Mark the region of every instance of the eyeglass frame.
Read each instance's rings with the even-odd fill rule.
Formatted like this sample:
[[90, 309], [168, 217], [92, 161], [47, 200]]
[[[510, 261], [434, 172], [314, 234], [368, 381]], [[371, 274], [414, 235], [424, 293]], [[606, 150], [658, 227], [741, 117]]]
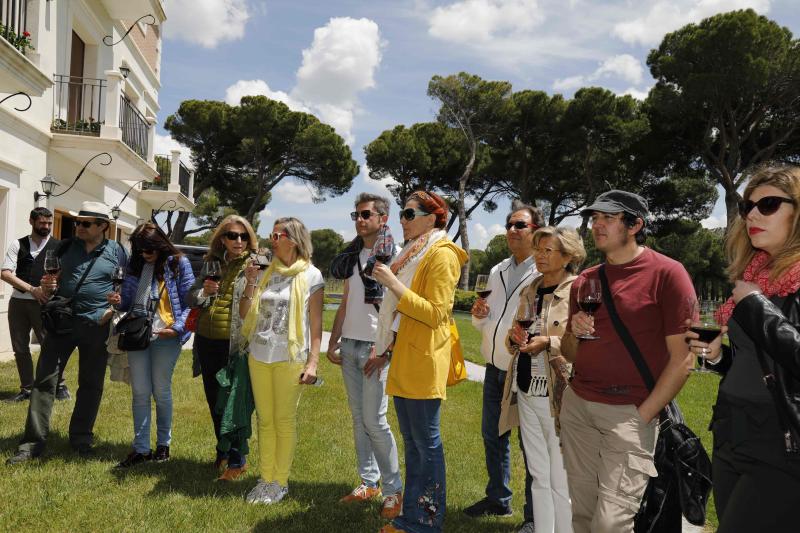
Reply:
[[[240, 240], [243, 242], [250, 242], [250, 237], [249, 232], [235, 232], [229, 230], [222, 235], [228, 240], [234, 242]], [[232, 234], [235, 237], [231, 237]]]
[[[780, 196], [771, 195], [760, 198], [758, 201], [746, 200], [742, 200], [737, 203], [739, 214], [743, 219], [746, 219], [754, 208], [758, 208], [759, 213], [763, 216], [770, 216], [774, 214], [779, 210], [782, 203], [788, 203], [794, 206], [796, 203], [794, 199], [784, 197]], [[765, 200], [770, 201], [779, 200], [775, 209], [768, 212], [763, 211], [761, 205], [758, 205]]]
[[[409, 221], [413, 221], [417, 216], [427, 216], [433, 214], [419, 209], [411, 208], [407, 208], [399, 211], [399, 217], [401, 221], [404, 219]], [[408, 212], [411, 212], [414, 216], [408, 217]]]
[[290, 239], [288, 233], [284, 232], [272, 232], [268, 235], [272, 241], [279, 241], [281, 236], [285, 236], [288, 239]]
[[[374, 215], [383, 216], [383, 214], [375, 211], [369, 210], [363, 210], [359, 211], [354, 211], [350, 213], [350, 217], [352, 221], [356, 221], [360, 218], [364, 220], [368, 220]], [[368, 216], [364, 216], [365, 213], [368, 213]]]
[[[516, 221], [512, 222], [510, 221], [505, 224], [506, 231], [509, 231], [513, 228], [520, 231], [528, 227], [533, 228], [531, 229], [535, 230], [539, 228], [538, 224], [521, 221]], [[518, 225], [523, 224], [523, 227]]]

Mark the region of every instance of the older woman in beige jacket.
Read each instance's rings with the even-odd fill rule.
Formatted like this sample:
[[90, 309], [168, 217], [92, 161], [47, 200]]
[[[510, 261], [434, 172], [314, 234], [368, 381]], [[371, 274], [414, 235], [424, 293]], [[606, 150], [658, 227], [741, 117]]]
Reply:
[[521, 293], [519, 307], [529, 306], [531, 316], [537, 317], [527, 331], [517, 324], [509, 332], [506, 340], [509, 350], [514, 354], [507, 373], [499, 429], [500, 434], [519, 424], [528, 470], [532, 477], [531, 489], [537, 533], [571, 533], [571, 511], [567, 481], [558, 437], [559, 431], [558, 417], [563, 393], [571, 368], [559, 349], [568, 319], [570, 290], [576, 272], [587, 256], [581, 240], [575, 230], [545, 226], [534, 234], [534, 256], [537, 270], [542, 274]]

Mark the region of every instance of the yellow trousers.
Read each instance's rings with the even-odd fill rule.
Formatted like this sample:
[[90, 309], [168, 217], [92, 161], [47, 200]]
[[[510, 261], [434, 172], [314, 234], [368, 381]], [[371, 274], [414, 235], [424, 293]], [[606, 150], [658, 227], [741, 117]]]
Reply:
[[297, 441], [296, 414], [302, 385], [299, 384], [299, 376], [303, 372], [304, 364], [292, 362], [263, 363], [248, 356], [250, 375], [258, 422], [258, 438], [261, 478], [268, 482], [276, 481], [286, 488]]

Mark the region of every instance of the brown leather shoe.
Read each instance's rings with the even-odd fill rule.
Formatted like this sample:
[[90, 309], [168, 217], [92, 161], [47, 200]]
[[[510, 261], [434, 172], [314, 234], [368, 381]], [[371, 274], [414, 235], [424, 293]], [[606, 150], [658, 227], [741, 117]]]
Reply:
[[233, 481], [239, 478], [248, 469], [246, 464], [241, 467], [227, 467], [219, 477], [216, 481]]
[[363, 482], [351, 492], [340, 499], [340, 503], [359, 502], [365, 502], [377, 497], [381, 496], [381, 489], [378, 487], [369, 487]]
[[402, 507], [402, 493], [399, 492], [385, 497], [383, 500], [380, 515], [384, 519], [391, 520], [395, 518], [400, 514]]

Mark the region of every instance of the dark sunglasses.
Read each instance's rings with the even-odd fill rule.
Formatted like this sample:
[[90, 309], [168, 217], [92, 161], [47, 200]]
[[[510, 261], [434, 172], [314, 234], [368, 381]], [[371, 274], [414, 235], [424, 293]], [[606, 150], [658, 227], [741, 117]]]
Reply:
[[139, 251], [144, 254], [152, 254], [157, 253], [157, 250], [152, 248], [143, 248]]
[[407, 208], [399, 212], [400, 220], [405, 219], [409, 221], [414, 220], [416, 216], [426, 216], [431, 214], [422, 210], [420, 210], [411, 208]]
[[517, 221], [515, 222], [508, 222], [504, 225], [507, 231], [513, 227], [517, 230], [522, 230], [529, 227], [536, 229], [539, 227], [536, 224], [528, 223], [521, 221]]
[[356, 221], [359, 217], [367, 221], [372, 215], [376, 215], [380, 216], [380, 213], [375, 212], [368, 210], [364, 210], [360, 211], [354, 211], [350, 213], [351, 220]]
[[751, 200], [743, 200], [738, 203], [739, 213], [742, 218], [746, 218], [753, 208], [757, 207], [760, 213], [765, 216], [769, 216], [775, 213], [780, 207], [781, 203], [787, 203], [794, 205], [795, 201], [789, 198], [774, 196], [766, 196], [755, 202]]
[[227, 231], [224, 235], [228, 240], [235, 241], [240, 238], [243, 242], [249, 242], [249, 233], [246, 232], [240, 233], [232, 231]]
[[92, 226], [93, 224], [98, 226], [102, 223], [101, 222], [93, 221], [79, 220], [75, 220], [74, 222], [74, 226], [76, 227], [81, 226], [84, 228], [88, 228]]

